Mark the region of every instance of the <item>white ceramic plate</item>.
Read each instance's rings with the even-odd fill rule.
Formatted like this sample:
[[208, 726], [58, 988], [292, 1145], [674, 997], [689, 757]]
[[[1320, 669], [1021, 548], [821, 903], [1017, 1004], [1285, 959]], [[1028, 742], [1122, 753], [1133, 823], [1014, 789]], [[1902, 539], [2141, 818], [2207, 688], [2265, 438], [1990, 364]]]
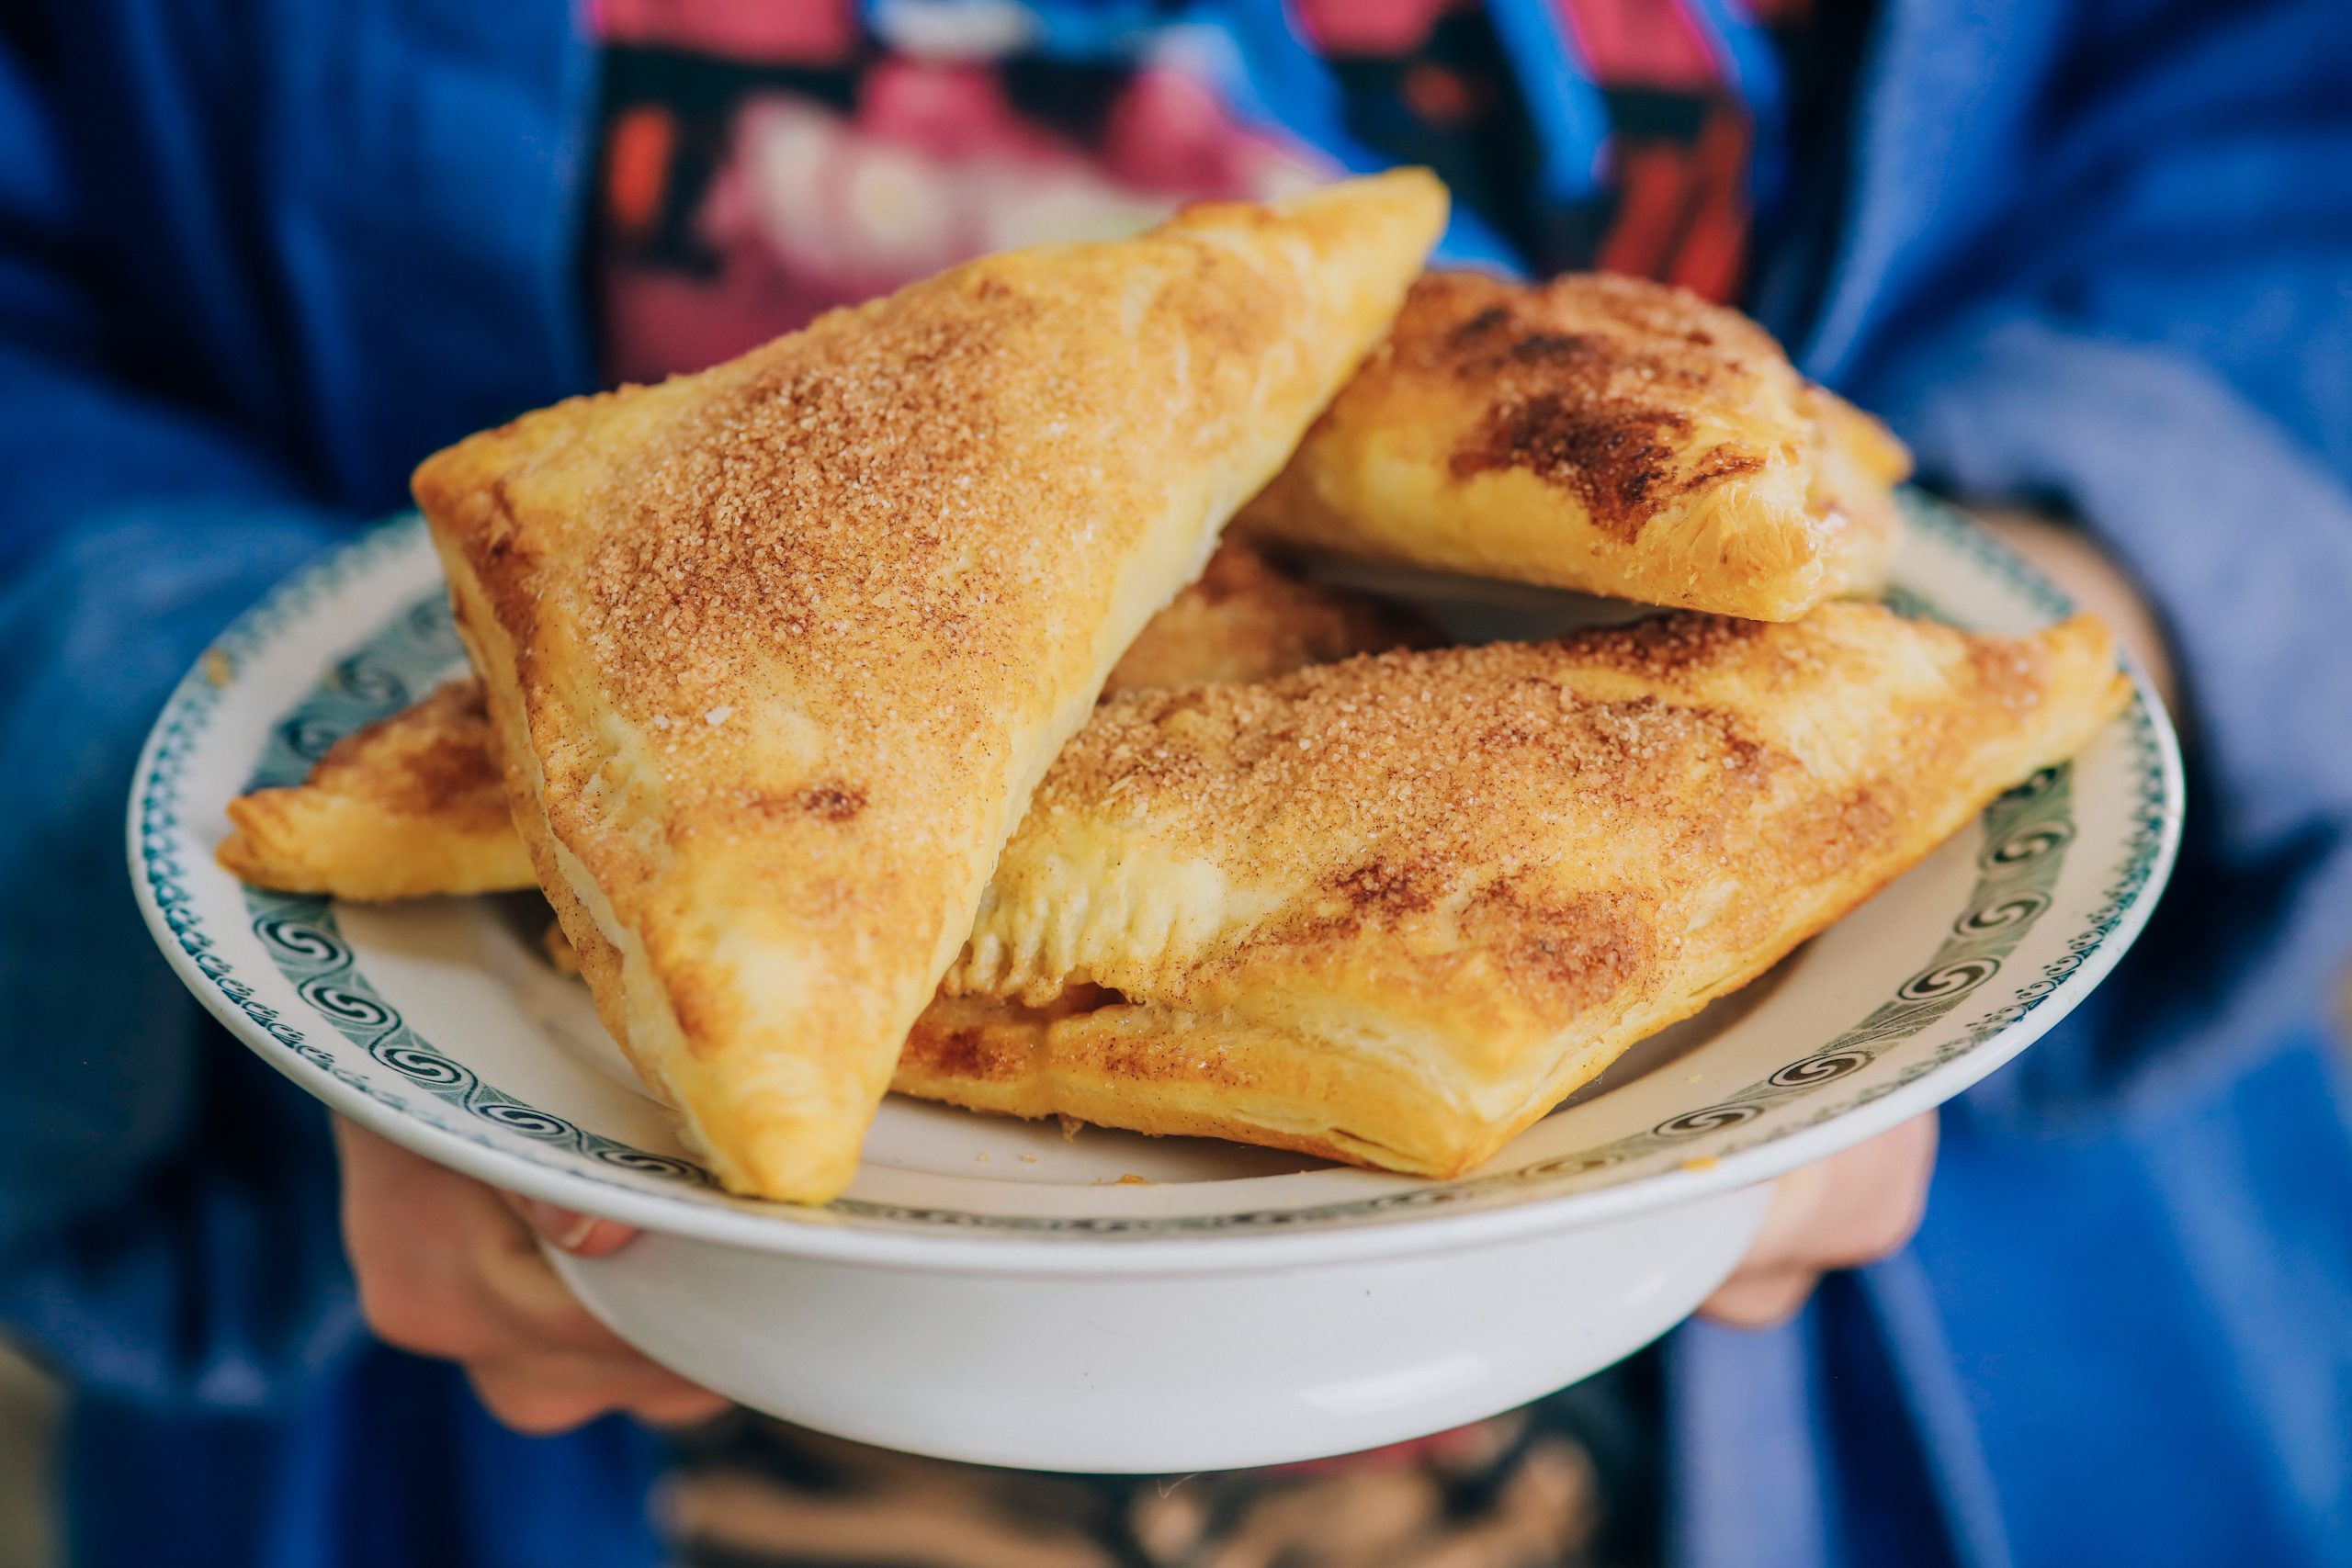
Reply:
[[[545, 912], [531, 897], [369, 908], [246, 890], [213, 863], [227, 799], [246, 787], [295, 781], [336, 738], [413, 700], [461, 665], [431, 550], [413, 518], [375, 530], [294, 577], [223, 636], [174, 694], [142, 755], [130, 804], [130, 866], [149, 924], [184, 981], [245, 1043], [337, 1111], [424, 1155], [492, 1183], [656, 1233], [597, 1263], [558, 1259], [594, 1311], [661, 1359], [744, 1402], [857, 1438], [986, 1462], [1101, 1471], [1178, 1471], [1292, 1460], [1389, 1442], [1502, 1409], [1605, 1366], [1680, 1319], [1732, 1266], [1761, 1212], [1764, 1181], [1939, 1104], [2017, 1054], [2079, 1001], [2136, 935], [2170, 867], [2183, 801], [2177, 744], [2147, 694], [2075, 765], [2047, 771], [1990, 807], [1978, 824], [1752, 987], [1639, 1048], [1483, 1168], [1448, 1183], [1375, 1174], [1244, 1146], [999, 1120], [894, 1099], [883, 1108], [849, 1194], [820, 1212], [732, 1198], [708, 1181], [603, 1032], [583, 990], [540, 957]], [[2063, 597], [1953, 513], [1917, 501], [1894, 595], [1900, 607], [1987, 629], [2021, 630], [2064, 612]], [[1460, 587], [1430, 604], [1465, 631], [1521, 635], [1591, 615], [1589, 600]]]

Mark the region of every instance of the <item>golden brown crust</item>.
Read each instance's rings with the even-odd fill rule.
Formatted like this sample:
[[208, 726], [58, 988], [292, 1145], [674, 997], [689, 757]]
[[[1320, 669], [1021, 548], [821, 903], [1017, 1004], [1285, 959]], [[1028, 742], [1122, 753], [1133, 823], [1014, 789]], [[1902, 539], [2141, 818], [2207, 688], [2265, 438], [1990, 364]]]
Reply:
[[1815, 441], [1806, 503], [1815, 515], [1841, 523], [1831, 534], [1824, 566], [1834, 596], [1873, 598], [1884, 591], [1901, 536], [1902, 519], [1896, 491], [1913, 469], [1910, 451], [1874, 417], [1822, 387], [1809, 382], [1801, 386], [1798, 405], [1813, 425]]
[[1103, 700], [1147, 689], [1172, 689], [1215, 682], [1248, 683], [1363, 652], [1436, 646], [1442, 638], [1433, 622], [1406, 607], [1359, 592], [1314, 582], [1238, 539], [1222, 540], [1199, 578], [1151, 621], [1113, 670], [1103, 687]]
[[1891, 489], [1908, 470], [1907, 454], [1875, 422], [1797, 375], [1770, 336], [1744, 316], [1680, 289], [1611, 275], [1566, 275], [1533, 287], [1468, 273], [1431, 273], [1417, 284], [1392, 333], [1238, 525], [1293, 544], [1762, 619], [1791, 620], [1827, 597], [1875, 592], [1883, 584], [1896, 520]]
[[[468, 677], [339, 742], [302, 785], [254, 792], [230, 804], [235, 831], [219, 852], [224, 867], [254, 885], [363, 900], [513, 890], [537, 886], [528, 852], [514, 829], [480, 681]], [[1436, 645], [1437, 628], [1409, 609], [1349, 590], [1314, 583], [1236, 540], [1221, 540], [1202, 576], [1149, 622], [1113, 671], [1102, 695], [1220, 681], [1249, 682], [1359, 653]], [[820, 818], [844, 820], [863, 804], [849, 790], [821, 787], [809, 791], [805, 807]]]
[[1477, 1163], [1637, 1040], [1752, 978], [1934, 848], [2004, 787], [2078, 749], [2128, 697], [2105, 629], [2086, 617], [2024, 640], [1970, 637], [1859, 605], [1827, 605], [1792, 626], [1678, 615], [1559, 642], [1354, 659], [1259, 686], [1146, 694], [1111, 704], [1057, 762], [1004, 854], [950, 993], [1046, 1005], [1078, 983], [1116, 997], [1046, 1022], [928, 1019], [899, 1070], [901, 1089], [989, 1109], [1070, 1113], [1150, 1132], [1206, 1131], [1439, 1176]]
[[216, 852], [221, 865], [246, 882], [278, 889], [370, 900], [492, 891], [532, 886], [530, 865], [512, 825], [478, 682], [451, 681], [412, 707], [346, 736], [320, 759], [300, 786], [258, 790], [230, 802], [232, 831]]
[[1386, 324], [1442, 218], [1442, 193], [1427, 175], [1407, 172], [1332, 187], [1275, 209], [1205, 206], [1132, 242], [1013, 253], [963, 266], [695, 377], [558, 405], [436, 455], [414, 477], [508, 762], [514, 816], [604, 1011], [731, 1188], [820, 1202], [843, 1187], [904, 1034], [969, 926], [989, 864], [1041, 771], [1086, 715], [1114, 659], [1204, 559], [1217, 526], [1274, 468]]
[[[1675, 794], [1634, 798], [1679, 747], [1708, 741], [1758, 770], [1793, 743], [1755, 740], [1774, 723], [1804, 736], [1815, 783], [1861, 758], [1866, 779], [1841, 799], [1783, 803], [1774, 829], [1794, 821], [1778, 859], [1785, 874], [1818, 875], [1836, 896], [1726, 965], [1690, 1007], [1743, 982], [1895, 872], [1933, 833], [1899, 822], [1938, 794], [1903, 768], [1959, 766], [1972, 776], [1952, 793], [1972, 801], [2002, 781], [1997, 757], [1959, 755], [1972, 724], [1997, 739], [2005, 714], [2015, 723], [2007, 766], [2022, 771], [2026, 731], [2039, 725], [2053, 754], [2086, 710], [2104, 711], [2095, 677], [2106, 657], [2102, 637], [2081, 623], [2027, 644], [1974, 638], [1955, 661], [1951, 634], [1924, 630], [1928, 694], [1951, 708], [1883, 767], [1911, 793], [1890, 795], [1871, 782], [1885, 710], [1817, 730], [1807, 712], [1846, 702], [1862, 665], [1908, 666], [1915, 640], [1859, 619], [1819, 649], [1796, 644], [1759, 669], [1741, 649], [1792, 640], [1792, 629], [1682, 616], [1582, 638], [1580, 681], [1615, 694], [1620, 712], [1596, 732], [1560, 723], [1534, 724], [1506, 701], [1431, 746], [1483, 754], [1488, 742], [1516, 749], [1520, 767], [1587, 783], [1566, 799], [1581, 812], [1628, 810], [1655, 822], [1648, 853], [1673, 851]], [[1381, 1120], [1399, 1094], [1399, 1069], [1375, 1054], [1333, 1048], [1317, 1033], [1222, 1010], [1145, 1004], [1084, 981], [1069, 981], [1037, 1007], [997, 996], [940, 996], [915, 1023], [897, 1066], [894, 1089], [983, 1111], [1030, 1116], [1061, 1115], [1154, 1133], [1222, 1136], [1364, 1164], [1439, 1173], [1441, 1159], [1468, 1161], [1612, 1058], [1624, 1043], [1604, 1032], [1562, 1055], [1562, 1066], [1520, 1116], [1419, 1145]], [[1617, 987], [1641, 985], [1652, 953], [1632, 894], [1587, 887], [1548, 903], [1520, 886], [1463, 902], [1455, 918], [1459, 941], [1476, 943], [1507, 983], [1495, 987], [1556, 1010], [1602, 1006]], [[1292, 934], [1375, 949], [1390, 941], [1386, 923], [1430, 915], [1469, 848], [1456, 841], [1456, 860], [1387, 852], [1326, 873], [1327, 898]], [[1250, 619], [1290, 595], [1284, 578], [1229, 565], [1216, 575], [1231, 589], [1219, 599], [1204, 585], [1189, 594], [1202, 610], [1250, 605]], [[1147, 635], [1164, 643], [1151, 660], [1182, 684], [1188, 649], [1204, 671], [1226, 658], [1213, 641], [1182, 635], [1193, 618], [1170, 612]], [[1726, 705], [1668, 716], [1640, 706], [1655, 691], [1625, 696], [1627, 680], [1713, 692]], [[1361, 702], [1393, 684], [1363, 661], [1323, 677], [1338, 703]], [[1647, 755], [1651, 768], [1568, 765], [1594, 734]], [[1435, 680], [1418, 668], [1397, 691], [1424, 694], [1438, 712], [1467, 713], [1443, 693], [1464, 671]], [[1333, 759], [1310, 745], [1311, 772], [1264, 781], [1274, 795], [1289, 795]], [[1091, 795], [1124, 798], [1136, 785], [1098, 773]], [[1507, 676], [1535, 650], [1487, 650]], [[1425, 840], [1447, 815], [1441, 807], [1407, 829]], [[1869, 850], [1893, 831], [1902, 839], [1891, 857]], [[1762, 705], [1755, 720], [1731, 723], [1743, 703]], [[1264, 798], [1237, 814], [1244, 824], [1264, 810]], [[1692, 790], [1682, 809], [1703, 812], [1707, 802]], [[1705, 843], [1680, 859], [1707, 865]], [[561, 962], [580, 963], [554, 932]], [[1362, 613], [1348, 619], [1377, 628], [1380, 617]], [[608, 944], [585, 961], [616, 962]], [[1725, 877], [1754, 874], [1745, 860]]]

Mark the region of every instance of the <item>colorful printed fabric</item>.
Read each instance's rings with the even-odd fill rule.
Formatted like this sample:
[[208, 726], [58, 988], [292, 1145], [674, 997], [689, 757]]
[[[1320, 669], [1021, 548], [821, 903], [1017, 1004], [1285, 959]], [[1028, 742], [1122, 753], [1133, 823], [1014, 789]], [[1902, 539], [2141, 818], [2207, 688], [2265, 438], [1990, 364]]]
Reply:
[[605, 63], [603, 160], [592, 246], [607, 375], [635, 381], [696, 367], [966, 258], [1010, 245], [1125, 234], [1193, 198], [1272, 197], [1352, 169], [1420, 162], [1447, 178], [1461, 209], [1444, 253], [1451, 260], [1545, 273], [1590, 265], [1664, 278], [1725, 299], [1740, 288], [1752, 230], [1786, 185], [1798, 105], [1843, 88], [1813, 69], [1796, 44], [1827, 27], [1812, 0], [1117, 0], [1010, 4], [996, 0], [598, 0]]

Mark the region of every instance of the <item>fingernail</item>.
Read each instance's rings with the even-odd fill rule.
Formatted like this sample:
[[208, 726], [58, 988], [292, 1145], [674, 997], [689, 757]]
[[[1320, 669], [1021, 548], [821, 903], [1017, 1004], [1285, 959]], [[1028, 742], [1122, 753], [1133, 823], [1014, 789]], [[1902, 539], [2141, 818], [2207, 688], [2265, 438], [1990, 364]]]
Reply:
[[598, 1223], [597, 1217], [537, 1200], [522, 1199], [519, 1205], [527, 1224], [550, 1245], [567, 1251], [575, 1250], [585, 1243]]

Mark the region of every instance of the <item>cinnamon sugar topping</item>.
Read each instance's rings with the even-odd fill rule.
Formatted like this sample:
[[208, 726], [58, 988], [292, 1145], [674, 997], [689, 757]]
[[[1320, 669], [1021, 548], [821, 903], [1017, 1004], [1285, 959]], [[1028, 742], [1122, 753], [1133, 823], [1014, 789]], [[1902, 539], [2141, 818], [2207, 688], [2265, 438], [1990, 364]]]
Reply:
[[1758, 396], [1769, 365], [1788, 375], [1776, 345], [1753, 322], [1682, 290], [1607, 275], [1570, 275], [1530, 289], [1470, 274], [1436, 274], [1422, 279], [1400, 323], [1393, 349], [1400, 367], [1422, 373], [1450, 373], [1487, 391], [1487, 416], [1451, 457], [1451, 470], [1459, 479], [1491, 469], [1521, 468], [1574, 491], [1599, 527], [1629, 543], [1666, 504], [1692, 491], [1765, 468], [1766, 454], [1728, 439], [1704, 450], [1692, 468], [1686, 454], [1694, 428], [1691, 409]]

